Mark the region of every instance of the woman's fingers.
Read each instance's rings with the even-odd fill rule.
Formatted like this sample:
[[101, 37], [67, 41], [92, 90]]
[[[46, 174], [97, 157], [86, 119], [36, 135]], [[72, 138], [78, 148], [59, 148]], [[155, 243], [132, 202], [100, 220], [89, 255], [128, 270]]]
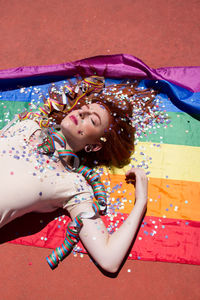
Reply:
[[147, 200], [148, 188], [148, 179], [143, 169], [136, 168], [132, 168], [124, 175], [126, 176], [125, 179], [127, 183], [129, 183], [133, 184], [135, 187], [135, 196], [137, 201], [144, 202], [144, 204]]
[[137, 177], [141, 177], [146, 178], [146, 175], [144, 170], [142, 169], [137, 168], [134, 168], [130, 169], [130, 170], [126, 172], [125, 177], [126, 182], [127, 180], [131, 180], [135, 181]]

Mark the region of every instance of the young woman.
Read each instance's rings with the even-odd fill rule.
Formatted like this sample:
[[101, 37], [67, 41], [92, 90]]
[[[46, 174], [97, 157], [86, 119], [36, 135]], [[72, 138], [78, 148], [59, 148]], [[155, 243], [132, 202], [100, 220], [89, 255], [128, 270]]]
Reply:
[[[98, 209], [94, 212], [92, 186], [97, 196], [98, 188], [94, 189], [94, 183], [80, 171], [80, 164], [87, 166], [85, 170], [91, 172], [87, 167], [93, 168], [99, 165], [123, 167], [129, 160], [134, 147], [134, 130], [132, 123], [133, 106], [135, 105], [135, 112], [142, 103], [142, 110], [150, 109], [156, 94], [149, 90], [138, 91], [134, 84], [114, 86], [104, 89], [97, 84], [102, 82], [102, 78], [94, 77], [83, 81], [74, 87], [65, 87], [64, 92], [60, 93], [53, 89], [39, 113], [32, 113], [20, 116], [21, 121], [2, 133], [0, 140], [0, 175], [1, 179], [0, 214], [0, 227], [20, 216], [31, 211], [48, 212], [61, 207], [67, 210], [73, 220], [80, 222], [78, 234], [84, 246], [99, 266], [110, 272], [117, 272], [134, 238], [147, 206], [148, 182], [145, 172], [141, 169], [130, 169], [125, 175], [127, 182], [135, 185], [135, 204], [129, 216], [120, 228], [110, 236], [98, 213], [103, 208], [105, 208], [104, 195], [100, 184], [100, 199]], [[75, 240], [77, 236], [73, 238], [74, 231], [72, 230], [69, 242]]]

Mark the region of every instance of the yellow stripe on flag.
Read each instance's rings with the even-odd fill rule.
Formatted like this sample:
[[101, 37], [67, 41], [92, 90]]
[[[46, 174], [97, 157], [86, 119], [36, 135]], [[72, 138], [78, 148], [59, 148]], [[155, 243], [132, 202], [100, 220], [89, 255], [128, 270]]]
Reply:
[[131, 161], [131, 164], [121, 169], [113, 168], [111, 173], [120, 175], [125, 174], [126, 171], [130, 169], [131, 165], [134, 165], [136, 167], [141, 167], [145, 169], [145, 171], [150, 172], [148, 176], [155, 178], [166, 178], [176, 180], [180, 180], [198, 182], [200, 181], [200, 147], [196, 147], [180, 145], [164, 144], [160, 144], [145, 142], [140, 142], [136, 147], [135, 152], [133, 156], [134, 160]]

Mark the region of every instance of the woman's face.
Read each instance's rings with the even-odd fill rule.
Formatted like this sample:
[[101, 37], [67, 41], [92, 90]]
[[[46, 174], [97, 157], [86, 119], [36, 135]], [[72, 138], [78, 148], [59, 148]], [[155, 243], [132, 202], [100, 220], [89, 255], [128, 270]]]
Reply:
[[77, 152], [83, 149], [87, 145], [93, 145], [93, 150], [96, 151], [101, 148], [100, 137], [104, 135], [104, 131], [109, 127], [110, 119], [110, 115], [106, 108], [102, 104], [93, 103], [91, 104], [86, 104], [79, 109], [75, 110], [71, 112], [62, 120], [61, 124], [61, 128], [62, 132], [66, 138], [69, 145], [73, 151]]

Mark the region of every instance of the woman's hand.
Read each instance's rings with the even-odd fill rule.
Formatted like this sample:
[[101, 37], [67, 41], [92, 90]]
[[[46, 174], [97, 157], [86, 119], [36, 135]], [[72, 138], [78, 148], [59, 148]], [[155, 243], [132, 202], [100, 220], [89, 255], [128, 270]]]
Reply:
[[136, 202], [138, 203], [147, 204], [148, 190], [148, 179], [143, 169], [135, 168], [131, 168], [125, 175], [125, 179], [127, 183], [132, 183], [135, 187], [135, 194]]

